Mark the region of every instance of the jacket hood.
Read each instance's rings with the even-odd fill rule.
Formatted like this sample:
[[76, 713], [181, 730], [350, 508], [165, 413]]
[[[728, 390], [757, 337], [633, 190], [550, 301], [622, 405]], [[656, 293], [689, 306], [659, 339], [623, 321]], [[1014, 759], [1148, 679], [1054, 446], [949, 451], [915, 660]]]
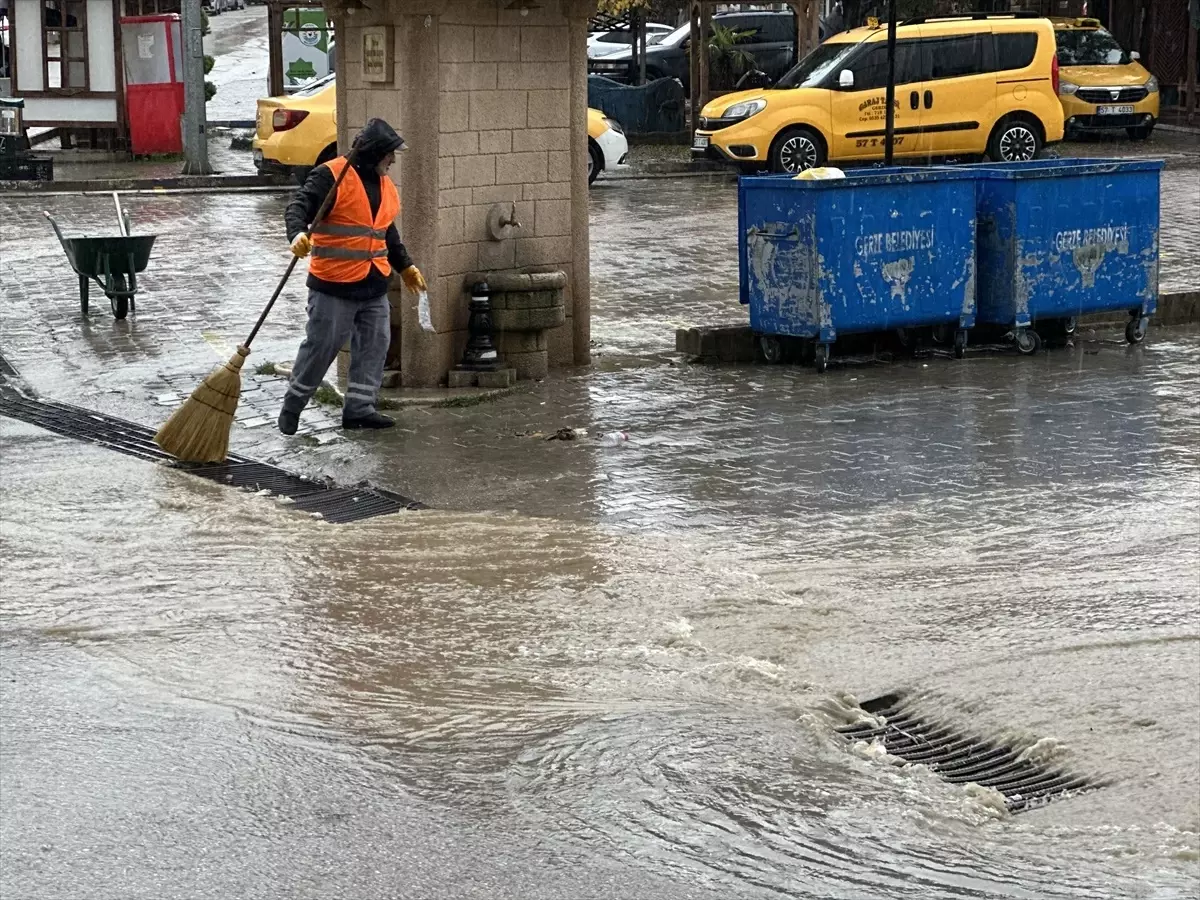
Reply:
[[356, 137], [354, 143], [358, 149], [356, 161], [369, 166], [376, 164], [390, 152], [400, 150], [405, 147], [404, 141], [387, 122], [379, 118], [374, 118], [369, 120]]

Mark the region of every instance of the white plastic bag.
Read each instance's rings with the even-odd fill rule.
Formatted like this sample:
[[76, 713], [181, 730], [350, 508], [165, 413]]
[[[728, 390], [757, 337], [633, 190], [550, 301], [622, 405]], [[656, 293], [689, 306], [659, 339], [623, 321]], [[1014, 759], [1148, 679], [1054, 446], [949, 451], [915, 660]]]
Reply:
[[795, 176], [794, 180], [832, 180], [845, 178], [845, 174], [840, 168], [829, 166], [808, 169]]
[[419, 292], [418, 307], [418, 318], [420, 326], [423, 331], [431, 333], [435, 331], [431, 318], [429, 298], [427, 290]]

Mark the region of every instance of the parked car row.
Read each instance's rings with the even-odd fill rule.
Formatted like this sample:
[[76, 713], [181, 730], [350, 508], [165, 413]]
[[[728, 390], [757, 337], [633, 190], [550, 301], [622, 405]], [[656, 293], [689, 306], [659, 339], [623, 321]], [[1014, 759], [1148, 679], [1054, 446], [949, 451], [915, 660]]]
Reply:
[[[609, 31], [597, 31], [590, 34], [587, 43], [587, 52], [589, 59], [597, 59], [628, 50], [632, 46], [634, 39], [633, 31], [628, 27]], [[674, 31], [673, 27], [656, 23], [646, 23], [647, 46], [655, 45], [663, 38]]]
[[[302, 183], [311, 168], [337, 157], [336, 93], [335, 76], [330, 74], [288, 95], [257, 100], [256, 135], [252, 145], [254, 162], [259, 173], [289, 176]], [[592, 184], [602, 172], [616, 170], [625, 165], [629, 146], [621, 125], [598, 110], [588, 109], [588, 183]]]
[[[897, 28], [893, 153], [898, 158], [985, 155], [998, 162], [1034, 159], [1046, 145], [1061, 141], [1068, 130], [1125, 128], [1133, 139], [1143, 139], [1151, 133], [1159, 113], [1158, 82], [1093, 19], [1052, 20], [1021, 14], [976, 14], [971, 16], [909, 20]], [[769, 87], [725, 94], [703, 107], [692, 153], [750, 169], [794, 173], [832, 161], [873, 161], [885, 157], [887, 28], [879, 24], [835, 34]]]
[[202, 8], [211, 15], [218, 15], [225, 11], [233, 11], [245, 9], [247, 5], [247, 0], [203, 0]]

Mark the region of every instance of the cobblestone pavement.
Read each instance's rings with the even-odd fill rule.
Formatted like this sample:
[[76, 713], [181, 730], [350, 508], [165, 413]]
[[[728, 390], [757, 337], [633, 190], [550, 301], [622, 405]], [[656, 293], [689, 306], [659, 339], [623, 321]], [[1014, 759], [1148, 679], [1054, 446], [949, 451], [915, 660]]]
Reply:
[[[235, 450], [348, 481], [366, 478], [438, 506], [505, 509], [631, 525], [702, 525], [720, 529], [771, 516], [794, 520], [824, 506], [904, 500], [966, 504], [977, 490], [1054, 491], [1064, 485], [1151, 477], [1159, 460], [1200, 444], [1193, 398], [1200, 364], [1200, 336], [1193, 330], [1156, 331], [1143, 348], [1086, 335], [1076, 346], [1026, 360], [980, 351], [961, 364], [947, 358], [840, 367], [823, 379], [804, 368], [686, 367], [671, 355], [676, 326], [745, 319], [736, 297], [736, 194], [733, 185], [695, 180], [597, 183], [592, 196], [595, 367], [559, 375], [498, 402], [470, 408], [404, 410], [394, 433], [343, 437], [335, 408], [309, 408], [299, 437], [286, 440], [272, 428], [284, 382], [251, 372], [259, 363], [291, 359], [303, 331], [303, 277], [294, 277], [253, 348], [232, 443]], [[43, 394], [151, 424], [159, 422], [247, 333], [287, 259], [280, 223], [285, 194], [127, 196], [136, 229], [160, 235], [134, 317], [115, 323], [100, 296], [87, 319], [79, 315], [76, 282], [40, 211], [47, 207], [70, 233], [109, 230], [112, 216], [108, 197], [4, 198], [0, 229], [0, 349]], [[1163, 175], [1162, 281], [1165, 291], [1200, 286], [1195, 247], [1200, 231], [1191, 200], [1200, 178], [1200, 155], [1177, 154]], [[630, 431], [631, 444], [615, 450], [539, 438], [564, 427]], [[1169, 421], [1172, 439], [1158, 436]]]

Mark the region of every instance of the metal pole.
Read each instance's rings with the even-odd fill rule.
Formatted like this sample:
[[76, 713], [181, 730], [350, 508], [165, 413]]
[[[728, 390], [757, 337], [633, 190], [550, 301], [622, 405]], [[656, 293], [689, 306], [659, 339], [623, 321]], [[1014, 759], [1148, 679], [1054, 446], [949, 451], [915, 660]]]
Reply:
[[637, 52], [639, 69], [637, 84], [642, 85], [646, 84], [646, 61], [647, 39], [646, 18], [644, 10], [638, 9], [636, 13], [636, 30], [634, 38], [638, 48]]
[[185, 159], [182, 175], [206, 175], [212, 173], [207, 154], [206, 101], [204, 83], [201, 0], [183, 0], [181, 7], [182, 15], [184, 101], [185, 105], [182, 127], [182, 134]]
[[888, 23], [887, 46], [888, 71], [885, 97], [886, 111], [885, 138], [885, 164], [889, 166], [893, 164], [895, 83], [895, 56], [897, 31], [896, 12], [896, 0], [888, 0]]

